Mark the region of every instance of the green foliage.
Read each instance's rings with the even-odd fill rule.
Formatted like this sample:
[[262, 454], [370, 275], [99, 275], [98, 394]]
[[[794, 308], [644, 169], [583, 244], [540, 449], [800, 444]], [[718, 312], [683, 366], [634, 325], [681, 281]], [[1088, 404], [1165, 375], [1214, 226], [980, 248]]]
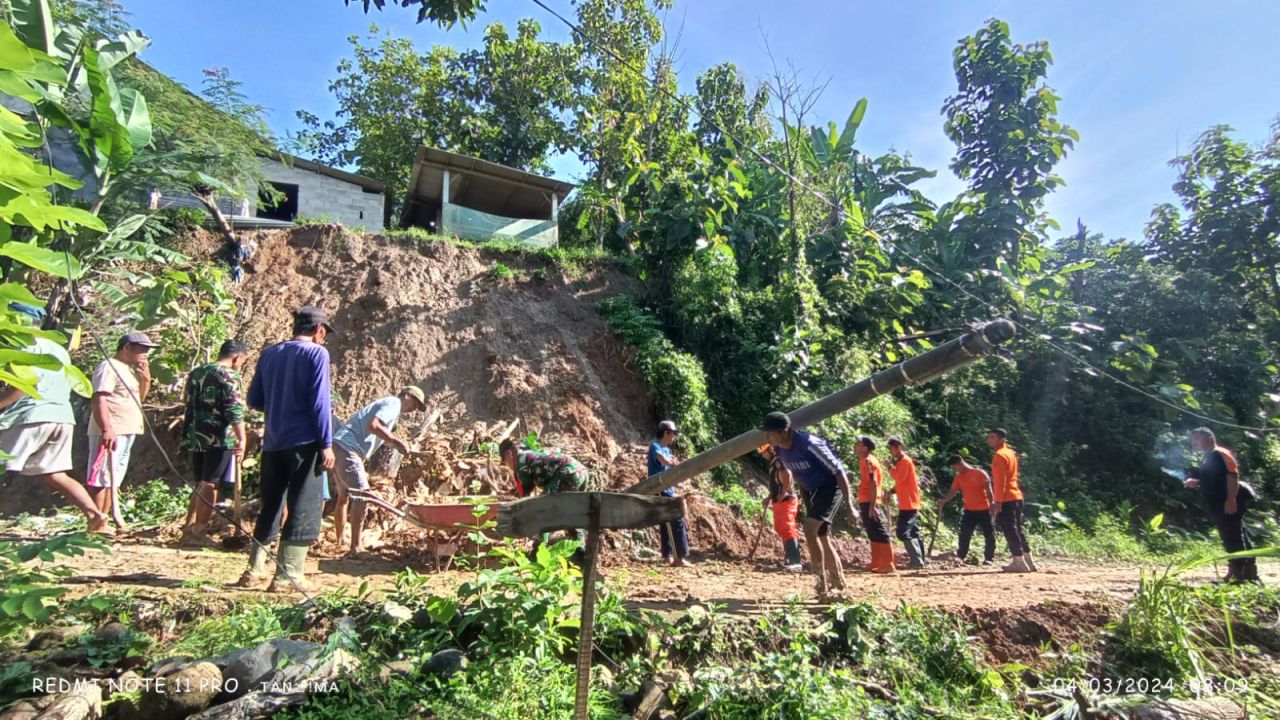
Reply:
[[188, 502], [188, 495], [186, 487], [175, 489], [163, 480], [152, 480], [128, 493], [122, 494], [120, 502], [122, 512], [131, 522], [146, 526], [165, 524], [186, 513]]
[[105, 545], [85, 533], [70, 533], [32, 542], [0, 542], [0, 575], [6, 579], [0, 590], [0, 638], [6, 638], [25, 627], [50, 622], [57, 599], [67, 592], [67, 588], [57, 585], [60, 579], [70, 574], [70, 569], [57, 563], [58, 558], [82, 556], [88, 550], [108, 551]]
[[707, 449], [716, 443], [718, 436], [708, 397], [705, 374], [698, 360], [691, 355], [679, 352], [661, 331], [657, 319], [643, 310], [628, 296], [618, 296], [600, 302], [597, 307], [616, 334], [625, 342], [635, 347], [637, 364], [649, 388], [658, 416], [675, 421], [682, 433], [681, 442], [689, 444], [687, 451], [691, 453]]
[[289, 613], [290, 607], [251, 602], [238, 602], [231, 611], [221, 616], [205, 620], [187, 629], [172, 649], [173, 653], [204, 657], [218, 656], [236, 649], [255, 646], [273, 638], [288, 637], [300, 631], [300, 620], [296, 613]]
[[[457, 23], [464, 24], [485, 9], [485, 0], [390, 0], [393, 6], [397, 4], [406, 8], [417, 6], [417, 22], [421, 23], [428, 20], [443, 26], [451, 26]], [[379, 10], [383, 10], [388, 0], [361, 0], [365, 13], [369, 12], [371, 6]], [[350, 5], [354, 0], [344, 0], [345, 4]]]
[[743, 518], [749, 521], [764, 521], [767, 517], [760, 498], [754, 496], [739, 482], [727, 482], [716, 480], [707, 486], [708, 495], [717, 502], [733, 509]]
[[491, 268], [488, 274], [491, 279], [497, 281], [509, 281], [515, 279], [515, 272], [509, 267], [502, 263], [495, 263]]
[[95, 632], [87, 632], [77, 638], [76, 645], [85, 651], [89, 664], [95, 668], [109, 667], [127, 658], [142, 657], [152, 649], [153, 642], [149, 637], [127, 627], [119, 636], [113, 636], [109, 639], [104, 639]]

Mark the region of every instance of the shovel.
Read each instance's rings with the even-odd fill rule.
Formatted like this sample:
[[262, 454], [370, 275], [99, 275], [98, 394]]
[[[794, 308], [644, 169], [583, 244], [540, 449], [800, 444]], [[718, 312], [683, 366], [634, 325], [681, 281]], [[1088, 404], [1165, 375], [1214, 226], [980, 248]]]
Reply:
[[247, 547], [250, 543], [249, 537], [245, 534], [242, 523], [242, 482], [240, 461], [237, 457], [233, 462], [232, 472], [233, 476], [233, 520], [236, 533], [231, 537], [224, 538], [222, 544], [225, 549], [238, 550]]

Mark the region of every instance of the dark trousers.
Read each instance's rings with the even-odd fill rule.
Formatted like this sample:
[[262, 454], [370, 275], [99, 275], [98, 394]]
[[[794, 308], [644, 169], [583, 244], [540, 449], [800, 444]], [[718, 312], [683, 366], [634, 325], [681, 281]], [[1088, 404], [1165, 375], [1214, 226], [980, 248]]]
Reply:
[[957, 551], [957, 555], [962, 561], [966, 558], [968, 553], [971, 539], [975, 528], [981, 528], [984, 538], [984, 560], [990, 561], [994, 559], [995, 549], [995, 538], [994, 529], [990, 512], [985, 510], [979, 511], [964, 509], [962, 518]]
[[911, 540], [916, 540], [920, 538], [919, 517], [919, 510], [903, 510], [898, 512], [896, 520], [896, 537], [900, 540], [904, 542]]
[[860, 516], [868, 538], [872, 543], [887, 543], [891, 542], [884, 520], [878, 509], [873, 503], [864, 502], [859, 504]]
[[661, 554], [663, 558], [671, 558], [674, 549], [675, 557], [683, 558], [689, 556], [689, 545], [686, 521], [682, 518], [671, 522], [660, 524], [659, 529]]
[[[320, 536], [323, 502], [322, 478], [320, 471], [320, 447], [317, 442], [284, 450], [263, 452], [261, 459], [261, 509], [254, 528], [254, 536], [260, 543], [269, 544], [279, 533], [284, 543], [312, 543]], [[286, 506], [288, 513], [283, 530], [280, 530], [280, 514]]]
[[1021, 556], [1030, 550], [1023, 526], [1023, 500], [1003, 502], [997, 519], [1008, 544], [1011, 555], [1015, 557]]
[[[1213, 500], [1208, 503], [1208, 508], [1217, 528], [1225, 551], [1232, 553], [1254, 549], [1244, 522], [1244, 517], [1251, 500], [1241, 492], [1237, 498], [1237, 513], [1227, 514], [1223, 511], [1224, 500]], [[1232, 576], [1242, 580], [1256, 578], [1256, 558], [1247, 558], [1228, 561]]]

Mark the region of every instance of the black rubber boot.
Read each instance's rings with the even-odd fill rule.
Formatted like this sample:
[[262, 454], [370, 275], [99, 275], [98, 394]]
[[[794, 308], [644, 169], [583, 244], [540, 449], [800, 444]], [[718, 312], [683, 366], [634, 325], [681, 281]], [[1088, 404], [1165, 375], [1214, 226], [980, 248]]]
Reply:
[[787, 566], [798, 566], [802, 564], [801, 554], [799, 541], [792, 539], [784, 542], [784, 550]]
[[924, 542], [922, 538], [916, 538], [914, 541], [919, 551], [919, 556], [921, 561], [924, 566], [930, 565]]
[[920, 550], [917, 544], [914, 540], [909, 540], [903, 543], [908, 554], [909, 558], [908, 569], [921, 569], [924, 565]]

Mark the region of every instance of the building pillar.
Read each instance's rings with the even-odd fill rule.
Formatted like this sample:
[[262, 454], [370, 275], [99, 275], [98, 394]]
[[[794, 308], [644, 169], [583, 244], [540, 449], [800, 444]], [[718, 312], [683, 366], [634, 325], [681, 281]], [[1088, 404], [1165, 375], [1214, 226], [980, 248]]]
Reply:
[[450, 202], [450, 172], [446, 167], [442, 172], [442, 183], [441, 204], [439, 214], [439, 219], [437, 225], [437, 233], [443, 236], [447, 236], [448, 232], [445, 226], [446, 207]]

